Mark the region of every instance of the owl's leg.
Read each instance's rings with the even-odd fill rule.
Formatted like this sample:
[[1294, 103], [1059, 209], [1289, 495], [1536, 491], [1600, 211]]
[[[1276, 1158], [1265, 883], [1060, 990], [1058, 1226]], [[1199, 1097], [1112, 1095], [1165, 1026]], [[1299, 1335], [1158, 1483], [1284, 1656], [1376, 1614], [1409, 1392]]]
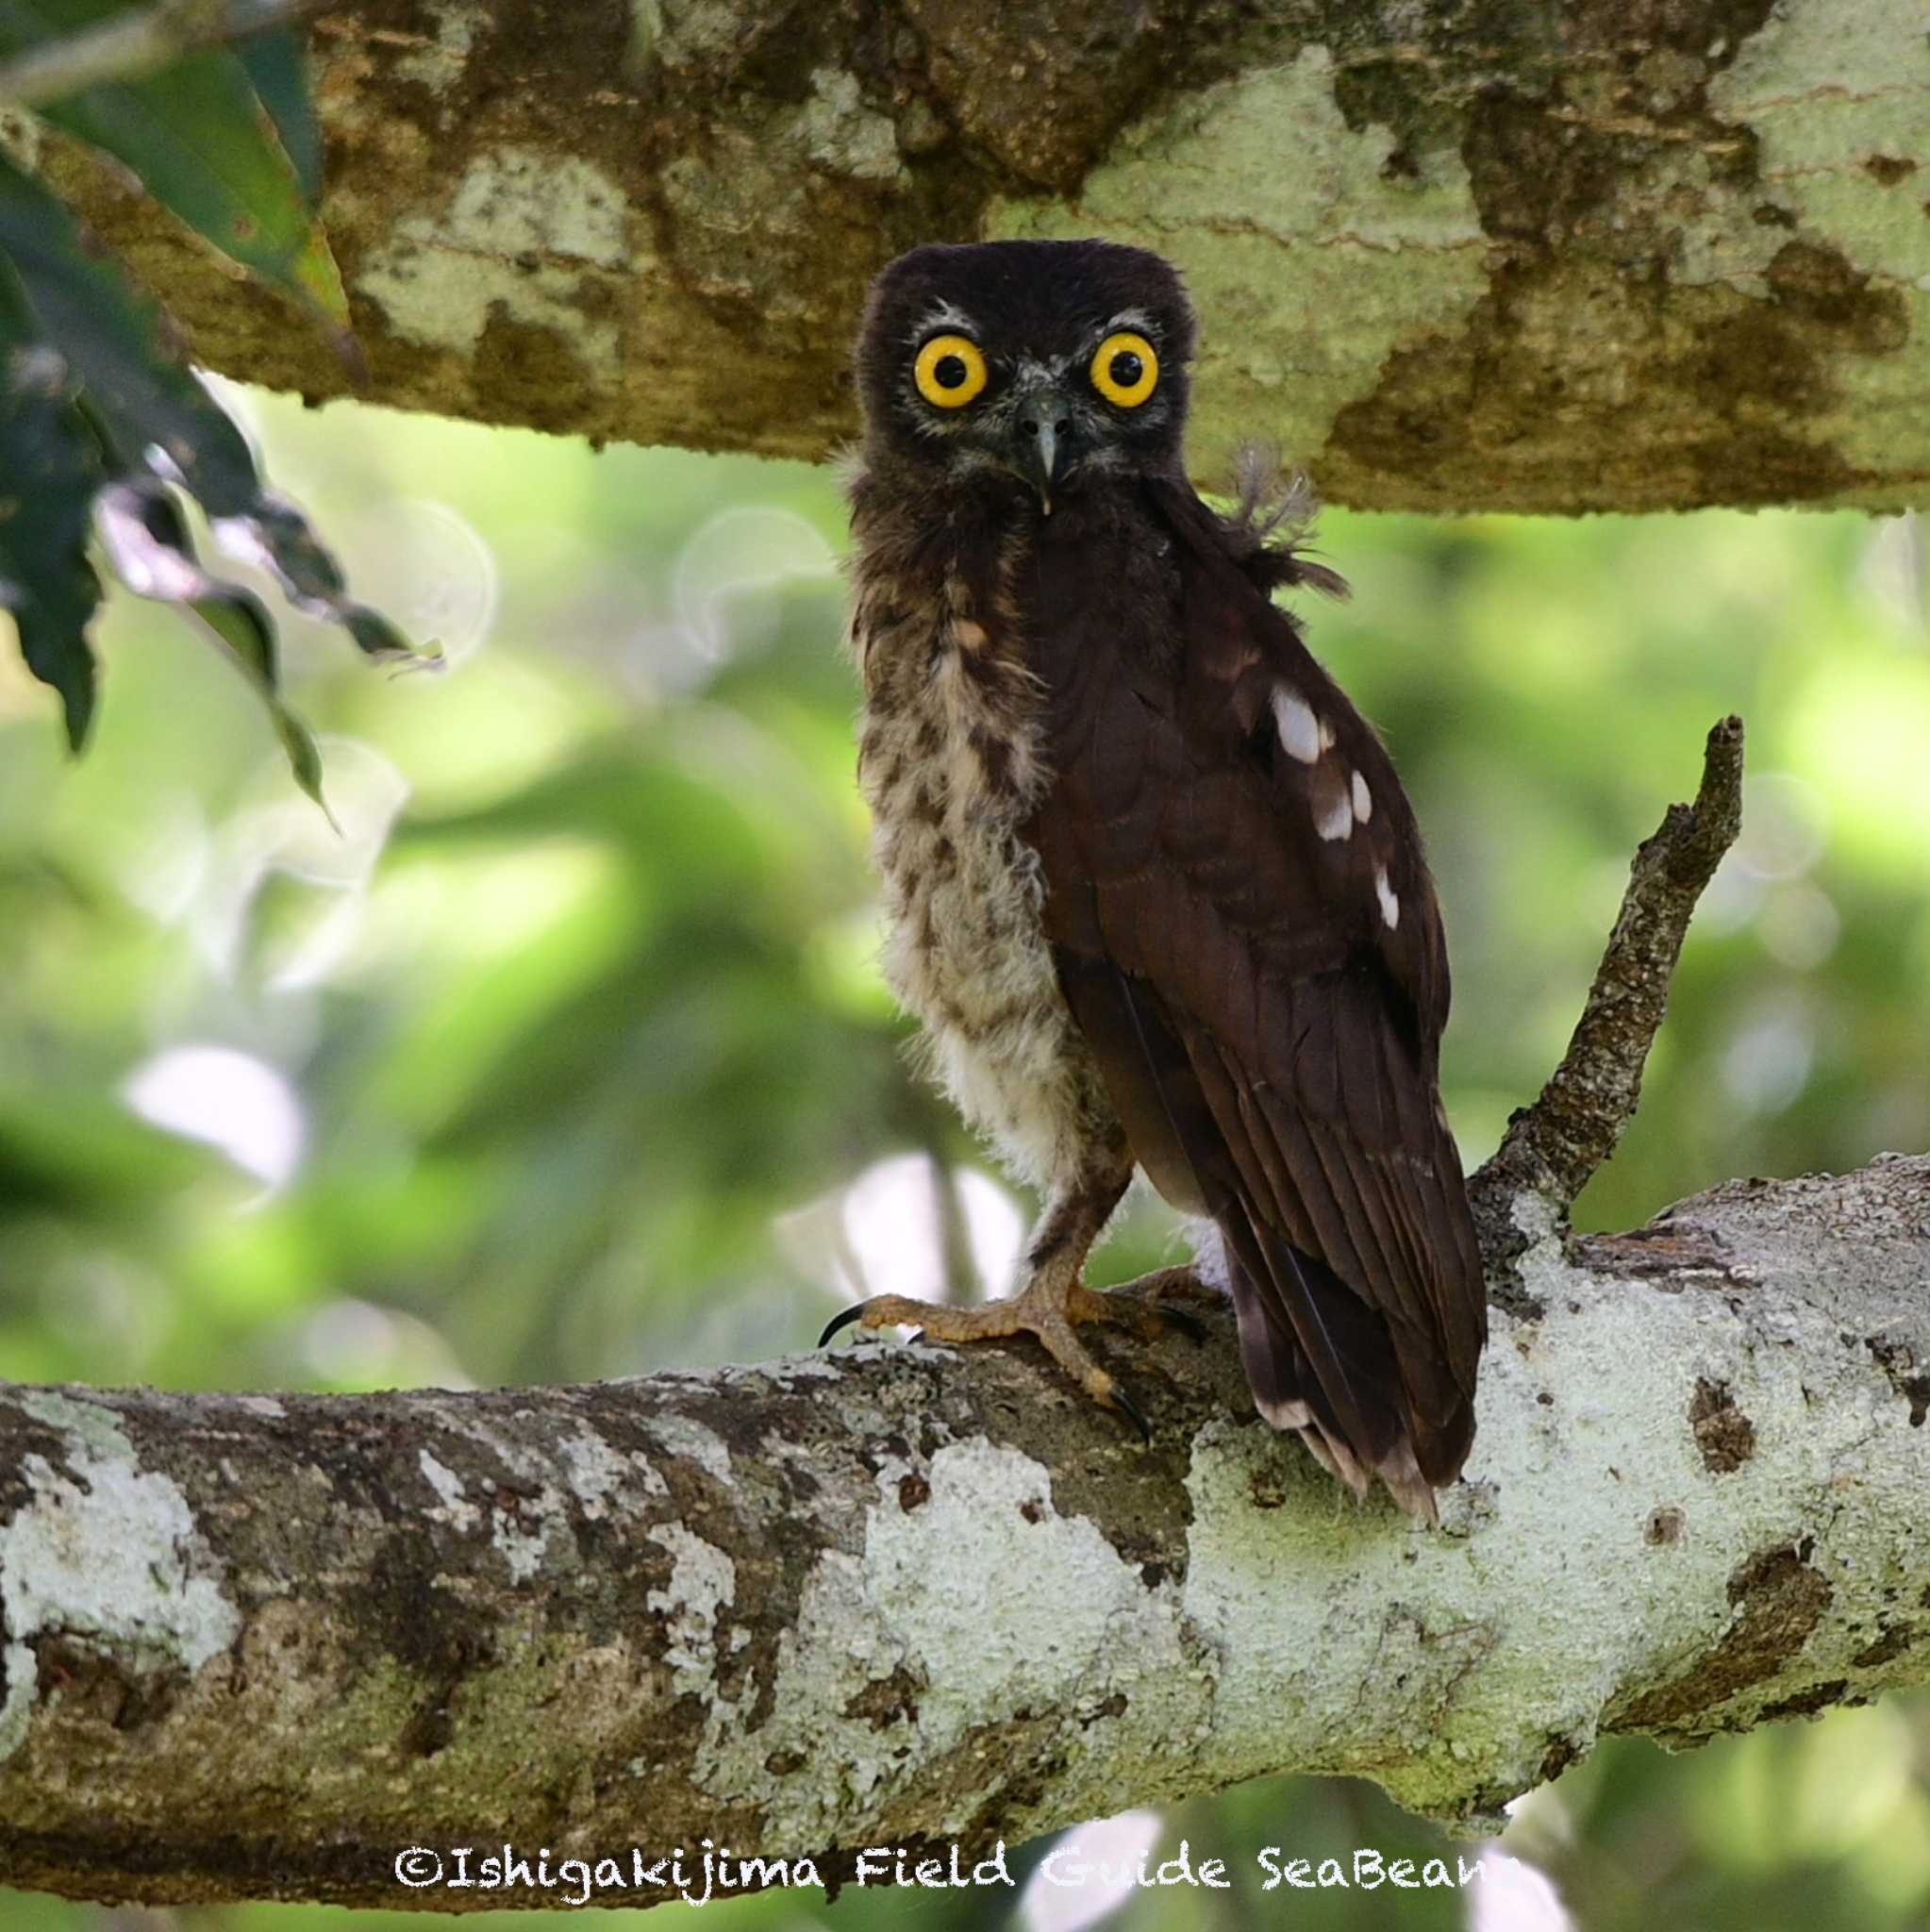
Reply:
[[1156, 1334], [1161, 1319], [1157, 1310], [1087, 1289], [1081, 1279], [1088, 1255], [1123, 1195], [1132, 1173], [1131, 1160], [1116, 1156], [1054, 1190], [1026, 1255], [1023, 1284], [1015, 1295], [977, 1307], [962, 1308], [890, 1295], [877, 1297], [848, 1309], [827, 1325], [823, 1341], [853, 1322], [868, 1328], [917, 1324], [928, 1340], [960, 1343], [1028, 1334], [1035, 1336], [1059, 1364], [1092, 1399], [1122, 1410], [1148, 1437], [1151, 1429], [1114, 1376], [1093, 1360], [1073, 1331], [1080, 1323], [1123, 1324]]

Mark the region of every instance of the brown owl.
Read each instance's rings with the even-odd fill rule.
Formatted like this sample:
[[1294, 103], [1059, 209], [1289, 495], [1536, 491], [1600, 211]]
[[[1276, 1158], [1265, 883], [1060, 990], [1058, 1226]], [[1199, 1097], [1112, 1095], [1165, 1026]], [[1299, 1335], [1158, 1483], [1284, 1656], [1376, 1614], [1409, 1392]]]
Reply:
[[1085, 1260], [1138, 1169], [1197, 1226], [1198, 1277], [1230, 1294], [1256, 1405], [1358, 1493], [1378, 1474], [1407, 1510], [1427, 1518], [1467, 1457], [1486, 1316], [1482, 1267], [1437, 1076], [1450, 984], [1439, 912], [1411, 808], [1381, 741], [1309, 653], [1275, 591], [1345, 586], [1295, 551], [1308, 505], [1292, 491], [1269, 512], [1270, 464], [1244, 458], [1236, 513], [1217, 513], [1190, 487], [1182, 455], [1195, 320], [1175, 270], [1150, 252], [1088, 241], [923, 247], [894, 261], [874, 283], [857, 353], [865, 437], [849, 486], [856, 549], [854, 641], [865, 689], [859, 761], [888, 902], [888, 977], [923, 1025], [932, 1069], [965, 1114], [1047, 1201], [1015, 1297], [970, 1311], [880, 1296], [840, 1317], [874, 1326], [914, 1322], [947, 1342], [1030, 1332], [1095, 1399], [1139, 1412], [1076, 1336], [1079, 1324], [1145, 1319], [1081, 1282]]

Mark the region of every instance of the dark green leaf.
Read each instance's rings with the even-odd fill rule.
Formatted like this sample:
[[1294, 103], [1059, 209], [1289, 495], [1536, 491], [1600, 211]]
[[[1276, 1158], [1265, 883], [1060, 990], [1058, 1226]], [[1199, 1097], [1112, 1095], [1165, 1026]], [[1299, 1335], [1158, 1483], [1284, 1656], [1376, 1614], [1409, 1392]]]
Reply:
[[72, 400], [73, 375], [62, 356], [37, 335], [18, 280], [0, 259], [0, 605], [12, 614], [25, 660], [35, 676], [58, 691], [70, 743], [77, 752], [87, 736], [94, 703], [95, 668], [85, 632], [99, 603], [99, 583], [86, 558], [91, 502], [101, 475], [93, 436]]
[[420, 646], [413, 643], [378, 612], [367, 606], [350, 603], [338, 611], [340, 620], [363, 653], [377, 660], [402, 662], [423, 670], [441, 670], [443, 665], [439, 643], [434, 639]]
[[[264, 119], [248, 69], [233, 50], [211, 46], [188, 54], [161, 73], [143, 79], [92, 88], [43, 107], [47, 120], [119, 158], [138, 175], [151, 194], [229, 258], [284, 289], [344, 333], [348, 326], [347, 303], [337, 268], [293, 163]], [[121, 10], [109, 0], [0, 0], [0, 52], [18, 53], [92, 25]]]
[[318, 746], [307, 727], [293, 712], [278, 703], [271, 704], [272, 720], [291, 766], [291, 773], [300, 790], [315, 803], [337, 830], [341, 829], [327, 805], [323, 789], [323, 769]]
[[234, 42], [234, 49], [242, 63], [295, 171], [306, 201], [312, 209], [320, 205], [323, 181], [322, 142], [308, 82], [307, 37], [305, 28], [293, 26], [250, 35]]
[[241, 514], [255, 501], [260, 486], [247, 442], [198, 380], [159, 349], [161, 322], [153, 306], [138, 295], [113, 263], [87, 256], [72, 213], [45, 186], [0, 157], [0, 252], [12, 260], [43, 337], [59, 344], [84, 384], [89, 409], [100, 426], [118, 468], [152, 464], [147, 451], [157, 449], [212, 516]]
[[441, 658], [435, 643], [416, 647], [376, 611], [349, 598], [341, 567], [318, 540], [300, 510], [285, 500], [263, 491], [241, 517], [214, 519], [216, 539], [229, 554], [257, 563], [274, 574], [289, 600], [307, 614], [343, 625], [364, 653], [380, 661], [406, 661], [423, 668], [440, 668]]
[[235, 655], [251, 675], [274, 689], [278, 679], [277, 647], [273, 623], [258, 600], [247, 589], [210, 578], [198, 562], [185, 518], [167, 487], [147, 477], [112, 484], [102, 491], [95, 507], [102, 535], [121, 580], [139, 596], [184, 605]]
[[82, 402], [121, 472], [141, 468], [181, 483], [206, 509], [223, 549], [273, 572], [292, 602], [307, 613], [341, 624], [370, 657], [433, 664], [440, 661], [432, 646], [418, 650], [380, 615], [349, 597], [341, 570], [295, 506], [264, 491], [246, 441], [198, 380], [158, 349], [158, 317], [111, 264], [85, 256], [73, 216], [46, 187], [0, 158], [0, 255], [12, 258], [44, 337], [59, 342], [83, 382]]

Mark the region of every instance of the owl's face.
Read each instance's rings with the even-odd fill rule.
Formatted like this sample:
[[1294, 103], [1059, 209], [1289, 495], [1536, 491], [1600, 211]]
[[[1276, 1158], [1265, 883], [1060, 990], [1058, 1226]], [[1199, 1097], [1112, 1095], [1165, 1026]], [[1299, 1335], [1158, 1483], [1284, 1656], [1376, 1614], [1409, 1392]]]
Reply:
[[1170, 474], [1179, 467], [1187, 405], [1186, 366], [1193, 348], [1193, 316], [1175, 270], [1155, 254], [1095, 240], [921, 246], [889, 265], [873, 286], [858, 346], [857, 365], [868, 461], [910, 469], [923, 481], [1007, 475], [1049, 510], [1055, 500], [1104, 477]]

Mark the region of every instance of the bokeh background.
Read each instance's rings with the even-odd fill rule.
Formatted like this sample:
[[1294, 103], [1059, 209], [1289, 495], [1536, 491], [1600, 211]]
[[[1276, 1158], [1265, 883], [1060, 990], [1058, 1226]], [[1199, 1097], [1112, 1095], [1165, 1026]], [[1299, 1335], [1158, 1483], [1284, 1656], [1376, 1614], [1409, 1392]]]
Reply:
[[[339, 837], [296, 792], [251, 694], [172, 613], [117, 594], [102, 628], [107, 694], [90, 756], [65, 759], [48, 695], [0, 651], [0, 1376], [198, 1389], [529, 1383], [757, 1357], [808, 1345], [827, 1314], [861, 1290], [1004, 1287], [1028, 1208], [905, 1069], [904, 1030], [876, 974], [877, 913], [853, 774], [853, 678], [840, 654], [842, 513], [826, 471], [581, 443], [224, 390], [282, 486], [315, 513], [363, 595], [449, 653], [447, 675], [380, 675], [323, 627], [288, 620], [291, 700], [322, 735]], [[1424, 520], [1328, 514], [1321, 542], [1356, 594], [1310, 611], [1317, 648], [1387, 733], [1432, 839], [1458, 985], [1444, 1062], [1448, 1108], [1472, 1165], [1559, 1058], [1637, 843], [1696, 782], [1706, 727], [1735, 708], [1750, 729], [1748, 821], [1690, 936], [1636, 1125], [1577, 1211], [1583, 1226], [1626, 1225], [1721, 1177], [1855, 1166], [1882, 1149], [1930, 1147], [1930, 642], [1923, 532], [1908, 519], [1715, 514], [1640, 521]], [[1521, 1805], [1500, 1848], [1538, 1869], [1473, 1892], [1259, 1892], [1253, 1856], [1463, 1854], [1364, 1785], [1286, 1778], [1078, 1834], [1088, 1857], [1190, 1844], [1246, 1874], [1229, 1893], [845, 1894], [829, 1923], [1068, 1931], [1107, 1908], [1123, 1932], [1269, 1925], [1606, 1932], [1662, 1924], [1930, 1927], [1930, 1704], [1899, 1699], [1671, 1757], [1617, 1740]], [[118, 1913], [0, 1892], [5, 1932], [364, 1932], [423, 1920], [292, 1907]], [[822, 1897], [800, 1892], [710, 1907], [725, 1932], [823, 1923]], [[1141, 1202], [1103, 1258], [1122, 1277], [1169, 1257], [1168, 1224]]]

